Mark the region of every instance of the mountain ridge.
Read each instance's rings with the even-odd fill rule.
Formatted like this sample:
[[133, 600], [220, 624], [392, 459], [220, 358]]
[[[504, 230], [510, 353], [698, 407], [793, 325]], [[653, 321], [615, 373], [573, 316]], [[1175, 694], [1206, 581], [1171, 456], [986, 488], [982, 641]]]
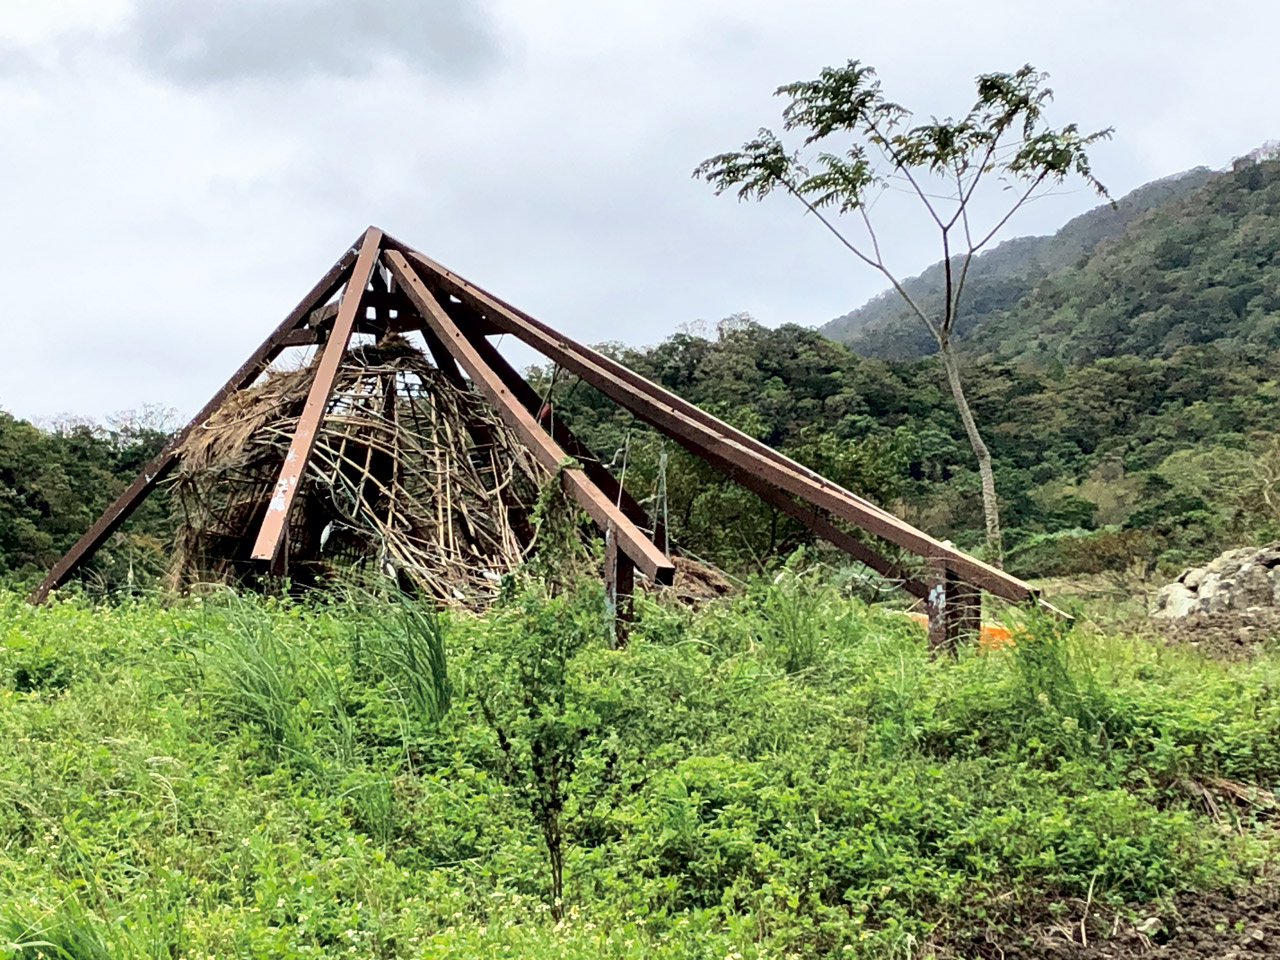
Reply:
[[[956, 333], [962, 337], [1009, 309], [1031, 293], [1039, 282], [1093, 253], [1100, 245], [1123, 236], [1130, 226], [1151, 211], [1188, 196], [1223, 174], [1202, 166], [1146, 183], [1112, 203], [1103, 204], [1068, 221], [1054, 234], [1019, 237], [1008, 240], [975, 256], [957, 318]], [[858, 308], [819, 327], [820, 332], [847, 345], [862, 356], [896, 360], [915, 359], [937, 352], [935, 343], [895, 290], [887, 289]], [[903, 280], [903, 287], [919, 304], [940, 308], [944, 263], [937, 261], [920, 274]]]
[[968, 353], [1024, 363], [1080, 365], [1111, 356], [1168, 357], [1186, 346], [1212, 346], [1234, 356], [1261, 355], [1280, 347], [1280, 159], [1270, 153], [1240, 159], [1196, 190], [1153, 208], [1129, 225], [1123, 235], [1098, 245], [1086, 257], [1045, 278], [1017, 302], [977, 327], [963, 347]]

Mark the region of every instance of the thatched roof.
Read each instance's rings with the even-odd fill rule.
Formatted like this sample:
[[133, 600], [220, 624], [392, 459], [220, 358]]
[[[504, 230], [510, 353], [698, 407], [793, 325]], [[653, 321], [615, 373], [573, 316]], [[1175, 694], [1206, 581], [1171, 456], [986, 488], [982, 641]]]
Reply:
[[[394, 575], [406, 585], [451, 604], [482, 606], [495, 596], [500, 579], [523, 561], [532, 539], [530, 512], [547, 475], [476, 392], [451, 382], [412, 345], [393, 336], [378, 345], [351, 349], [345, 357], [291, 516], [288, 545], [289, 575], [296, 580], [317, 581], [343, 567], [365, 566]], [[242, 577], [252, 569], [247, 554], [313, 380], [311, 369], [271, 372], [255, 386], [232, 396], [213, 418], [185, 438], [174, 483], [179, 523], [174, 565], [177, 584]]]

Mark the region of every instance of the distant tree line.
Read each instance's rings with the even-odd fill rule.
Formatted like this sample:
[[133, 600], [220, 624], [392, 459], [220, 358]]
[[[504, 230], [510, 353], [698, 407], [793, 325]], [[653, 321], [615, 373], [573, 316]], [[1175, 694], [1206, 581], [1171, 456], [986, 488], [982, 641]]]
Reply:
[[[987, 427], [1005, 517], [1009, 568], [1028, 576], [1179, 565], [1238, 542], [1280, 536], [1279, 353], [1189, 345], [1167, 358], [1109, 357], [1078, 366], [1055, 364], [1040, 368], [987, 360], [974, 367], [972, 403]], [[865, 359], [812, 330], [791, 325], [768, 329], [740, 315], [724, 322], [709, 337], [682, 332], [647, 350], [612, 347], [612, 355], [639, 372], [933, 533], [980, 553], [983, 539], [982, 493], [964, 432], [930, 359], [908, 362]], [[671, 532], [681, 544], [731, 569], [746, 569], [812, 540], [807, 531], [650, 430], [585, 385], [545, 369], [534, 372], [535, 385], [552, 395], [555, 410], [617, 471], [625, 466], [628, 489], [668, 515]]]
[[[61, 421], [42, 428], [0, 410], [0, 577], [10, 581], [29, 582], [40, 576], [88, 527], [160, 449], [173, 426], [168, 412], [150, 408], [118, 416], [106, 424], [83, 421]], [[91, 575], [108, 588], [127, 583], [132, 578], [150, 578], [162, 564], [169, 528], [164, 496], [145, 503], [133, 522], [102, 551]]]

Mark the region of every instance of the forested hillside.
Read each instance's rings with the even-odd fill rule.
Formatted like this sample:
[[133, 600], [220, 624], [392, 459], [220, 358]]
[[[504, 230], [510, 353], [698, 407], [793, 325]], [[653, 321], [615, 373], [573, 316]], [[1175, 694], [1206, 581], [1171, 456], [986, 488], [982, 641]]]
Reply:
[[1213, 343], [1230, 352], [1268, 350], [1280, 345], [1280, 160], [1244, 160], [1190, 195], [1156, 208], [1132, 225], [1123, 237], [1095, 249], [1091, 256], [1040, 282], [1032, 293], [973, 333], [968, 350], [1036, 362], [1086, 363], [1100, 357], [1134, 354], [1146, 357], [1169, 356], [1184, 346]]
[[[1026, 576], [1184, 563], [1235, 543], [1280, 535], [1280, 395], [1276, 353], [1232, 354], [1214, 346], [1186, 346], [1166, 358], [1121, 357], [1040, 368], [985, 360], [971, 369], [971, 399], [992, 449], [1008, 532], [1010, 566]], [[981, 503], [971, 454], [933, 359], [901, 363], [862, 358], [816, 332], [792, 325], [771, 330], [741, 319], [724, 325], [714, 339], [678, 334], [654, 348], [613, 350], [630, 367], [936, 534], [974, 550], [980, 543]], [[804, 529], [652, 432], [578, 381], [546, 369], [533, 372], [536, 388], [551, 395], [554, 408], [651, 508], [665, 510], [676, 543], [733, 571], [745, 572], [810, 540]], [[84, 428], [49, 434], [6, 416], [0, 419], [0, 571], [30, 577], [54, 560], [128, 480], [161, 439]], [[167, 526], [163, 504], [154, 500], [108, 549], [94, 575], [105, 585], [119, 585], [162, 562]]]
[[[976, 258], [959, 316], [958, 328], [967, 354], [1039, 364], [1079, 364], [1126, 354], [1169, 357], [1182, 346], [1215, 344], [1228, 352], [1270, 350], [1280, 344], [1280, 161], [1272, 148], [1261, 148], [1222, 173], [1200, 168], [1141, 187], [1111, 207], [1106, 205], [1072, 221], [1052, 237], [1018, 238]], [[892, 290], [856, 310], [820, 328], [864, 356], [909, 359], [932, 355], [936, 346]], [[913, 297], [926, 304], [940, 299], [943, 266], [939, 263], [903, 285]]]
[[[1242, 359], [1211, 347], [1187, 347], [1166, 358], [1105, 358], [1077, 367], [1032, 368], [984, 361], [970, 375], [971, 402], [987, 433], [995, 463], [1014, 570], [1030, 575], [1179, 563], [1214, 552], [1226, 543], [1275, 535], [1280, 519], [1274, 485], [1280, 478], [1280, 436], [1274, 432], [1280, 397], [1274, 354]], [[772, 330], [741, 320], [724, 326], [716, 340], [679, 335], [652, 349], [616, 351], [627, 365], [936, 534], [976, 551], [981, 538], [981, 502], [971, 454], [934, 360], [898, 363], [862, 358], [813, 331], [790, 325]], [[585, 386], [559, 378], [554, 387], [555, 407], [605, 458], [627, 463], [627, 484], [643, 497], [657, 494], [660, 453], [667, 454], [666, 491], [672, 530], [685, 545], [733, 568], [749, 568], [760, 559], [806, 541], [804, 530], [671, 445], [667, 445]]]
[[[1044, 278], [1071, 265], [1103, 243], [1122, 236], [1131, 223], [1153, 209], [1182, 198], [1206, 184], [1215, 174], [1203, 166], [1141, 186], [1114, 203], [1104, 204], [1072, 220], [1053, 235], [1015, 238], [977, 256], [971, 266], [957, 321], [957, 329], [961, 336], [1013, 307]], [[860, 355], [896, 359], [912, 359], [934, 354], [936, 345], [896, 292], [889, 289], [863, 306], [822, 326], [821, 333], [847, 344]], [[938, 262], [918, 276], [904, 279], [903, 287], [921, 307], [938, 309], [942, 300], [943, 264]]]

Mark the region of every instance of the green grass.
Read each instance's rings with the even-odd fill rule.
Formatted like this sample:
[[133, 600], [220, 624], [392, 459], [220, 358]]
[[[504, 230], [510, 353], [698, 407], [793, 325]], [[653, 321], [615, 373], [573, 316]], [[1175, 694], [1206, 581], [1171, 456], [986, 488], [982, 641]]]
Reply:
[[[1219, 778], [1269, 789], [1280, 782], [1280, 660], [1270, 653], [1233, 665], [1119, 634], [1033, 621], [1012, 651], [931, 661], [921, 631], [904, 618], [843, 598], [822, 582], [787, 571], [739, 599], [695, 614], [643, 601], [630, 646], [610, 650], [592, 591], [549, 599], [530, 589], [483, 618], [432, 615], [404, 603], [339, 598], [296, 604], [233, 597], [95, 607], [76, 599], [33, 610], [14, 592], [0, 595], [0, 957], [736, 957], [928, 957], [940, 946], [985, 931], [1014, 944], [1022, 928], [1092, 903], [1101, 912], [1187, 890], [1223, 888], [1268, 876], [1276, 852], [1265, 803], [1221, 801], [1211, 818], [1202, 792]], [[554, 921], [543, 823], [551, 810], [564, 837], [564, 918]]]

